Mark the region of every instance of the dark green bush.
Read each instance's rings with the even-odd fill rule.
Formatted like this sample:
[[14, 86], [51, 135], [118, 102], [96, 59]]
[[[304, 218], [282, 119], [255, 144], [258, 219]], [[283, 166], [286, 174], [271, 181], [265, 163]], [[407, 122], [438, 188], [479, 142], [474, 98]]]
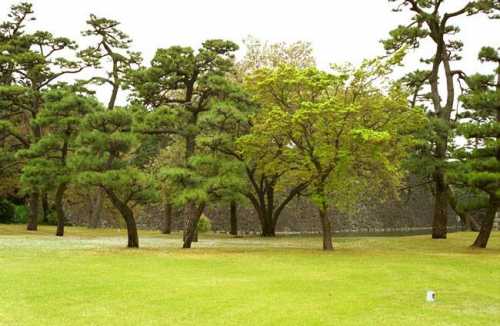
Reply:
[[15, 217], [15, 207], [11, 202], [6, 199], [0, 198], [0, 223], [12, 223]]
[[48, 225], [57, 225], [57, 219], [56, 214], [54, 210], [49, 210], [48, 214], [47, 215], [47, 221], [46, 221]]
[[15, 216], [13, 220], [13, 223], [23, 224], [27, 222], [29, 212], [27, 207], [23, 205], [17, 205], [19, 206], [15, 206]]

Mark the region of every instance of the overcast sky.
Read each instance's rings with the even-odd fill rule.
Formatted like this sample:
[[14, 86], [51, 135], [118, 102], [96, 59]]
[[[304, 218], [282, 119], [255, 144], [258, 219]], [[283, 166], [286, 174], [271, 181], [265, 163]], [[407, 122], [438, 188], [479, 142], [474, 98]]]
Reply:
[[[48, 30], [59, 36], [66, 36], [83, 43], [79, 32], [85, 28], [85, 22], [90, 13], [122, 21], [122, 29], [134, 39], [133, 48], [142, 52], [145, 59], [149, 61], [153, 55], [156, 48], [174, 45], [188, 45], [196, 48], [204, 39], [215, 38], [229, 39], [241, 44], [241, 40], [247, 36], [252, 35], [262, 40], [289, 42], [299, 40], [310, 41], [314, 47], [316, 60], [320, 68], [327, 69], [330, 63], [339, 63], [346, 62], [359, 63], [362, 59], [384, 54], [379, 40], [385, 38], [391, 29], [406, 22], [407, 15], [391, 12], [392, 5], [386, 0], [251, 0], [242, 1], [230, 0], [183, 0], [167, 1], [143, 0], [139, 1], [111, 0], [32, 0], [37, 19], [35, 28]], [[500, 46], [500, 29], [498, 21], [490, 21], [484, 17], [469, 17], [458, 21], [462, 28], [461, 38], [465, 43], [464, 60], [459, 67], [468, 72], [479, 70], [479, 64], [476, 59], [478, 51], [482, 45]], [[5, 20], [9, 7], [17, 1], [1, 0], [0, 5], [1, 20]], [[450, 10], [463, 6], [467, 1], [453, 0]], [[408, 61], [409, 69], [416, 65], [416, 61]]]

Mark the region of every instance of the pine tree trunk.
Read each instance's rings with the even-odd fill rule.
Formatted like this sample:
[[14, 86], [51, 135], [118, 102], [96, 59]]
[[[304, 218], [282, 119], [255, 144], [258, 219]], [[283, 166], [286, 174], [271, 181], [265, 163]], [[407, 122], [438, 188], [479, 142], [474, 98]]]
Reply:
[[64, 236], [65, 218], [64, 210], [63, 205], [64, 193], [68, 185], [64, 184], [60, 184], [56, 192], [55, 199], [55, 204], [57, 220], [57, 225], [56, 236]]
[[92, 208], [89, 222], [88, 227], [92, 229], [96, 229], [100, 226], [102, 210], [103, 208], [103, 191], [100, 189], [96, 189], [95, 196], [91, 201]]
[[38, 221], [40, 206], [40, 194], [38, 191], [34, 191], [30, 196], [29, 200], [29, 204], [30, 208], [28, 219], [27, 228], [28, 231], [37, 231], [38, 229]]
[[[438, 27], [431, 25], [431, 31], [434, 35], [433, 40], [436, 44], [436, 51], [433, 60], [432, 68], [429, 80], [431, 91], [430, 95], [436, 116], [442, 124], [436, 132], [436, 146], [434, 156], [438, 163], [443, 163], [447, 160], [448, 138], [448, 131], [447, 129], [450, 125], [450, 116], [453, 109], [454, 94], [453, 75], [449, 70], [449, 66], [448, 55], [443, 33]], [[446, 239], [447, 235], [447, 210], [448, 206], [447, 187], [445, 180], [445, 171], [439, 166], [434, 169], [433, 178], [435, 187], [434, 196], [434, 204], [432, 234], [432, 239]], [[444, 68], [446, 80], [446, 103], [443, 107], [441, 103], [442, 97], [440, 93], [439, 75], [441, 66]]]
[[126, 223], [127, 229], [128, 239], [128, 243], [127, 248], [139, 248], [139, 241], [137, 228], [134, 216], [133, 211], [128, 207], [126, 202], [122, 202], [116, 195], [114, 192], [108, 189], [104, 189], [110, 200], [116, 209], [119, 211]]
[[128, 243], [127, 247], [130, 248], [139, 248], [139, 241], [137, 228], [133, 213], [129, 208], [127, 212], [122, 212], [122, 216], [123, 216], [126, 222], [127, 227], [128, 239]]
[[171, 233], [172, 215], [173, 209], [172, 204], [168, 203], [166, 205], [165, 203], [165, 208], [164, 219], [161, 231], [163, 235], [164, 234], [169, 234]]
[[190, 202], [187, 206], [187, 215], [185, 219], [183, 235], [183, 248], [186, 249], [192, 248], [191, 247], [193, 240], [197, 237], [196, 233], [198, 222], [203, 212], [205, 207], [205, 203], [202, 203], [196, 206], [196, 203]]
[[238, 235], [237, 214], [237, 205], [235, 201], [231, 201], [230, 206], [230, 234], [236, 236]]
[[432, 238], [435, 239], [447, 239], [447, 222], [448, 214], [447, 209], [448, 205], [447, 186], [444, 179], [444, 172], [439, 168], [437, 168], [434, 174], [435, 191], [434, 198], [434, 213], [433, 217]]
[[327, 215], [327, 211], [326, 207], [321, 207], [319, 210], [319, 215], [321, 222], [322, 228], [323, 246], [323, 250], [328, 251], [334, 250], [333, 249], [331, 224], [329, 219]]
[[48, 200], [48, 196], [46, 192], [43, 192], [41, 198], [42, 196], [42, 213], [43, 219], [42, 217], [42, 222], [46, 224], [49, 224], [49, 216], [50, 210]]
[[[486, 248], [493, 226], [496, 215], [498, 208], [498, 203], [499, 201], [496, 195], [496, 191], [498, 188], [498, 183], [499, 182], [495, 183], [495, 188], [492, 193], [489, 194], [489, 204], [486, 216], [482, 223], [479, 233], [472, 246], [478, 248]], [[496, 147], [495, 154], [497, 165], [500, 161], [500, 133], [497, 132], [496, 139]], [[500, 66], [499, 64], [497, 75], [497, 83], [496, 88], [497, 92], [500, 92]], [[500, 106], [497, 106], [496, 115], [496, 123], [499, 124], [500, 122]]]
[[479, 248], [486, 248], [493, 226], [498, 207], [497, 200], [490, 195], [490, 199], [488, 208], [486, 216], [481, 225], [481, 228], [478, 235], [473, 244], [472, 247]]

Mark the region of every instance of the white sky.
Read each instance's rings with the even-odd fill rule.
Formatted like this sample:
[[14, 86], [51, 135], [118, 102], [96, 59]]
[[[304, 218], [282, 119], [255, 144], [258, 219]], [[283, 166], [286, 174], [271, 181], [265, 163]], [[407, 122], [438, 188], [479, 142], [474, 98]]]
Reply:
[[[187, 45], [197, 48], [203, 40], [211, 38], [221, 38], [233, 40], [241, 45], [241, 40], [249, 35], [274, 42], [303, 40], [312, 42], [319, 68], [327, 69], [330, 63], [340, 63], [347, 62], [358, 63], [363, 59], [383, 54], [383, 47], [378, 41], [387, 37], [389, 31], [397, 25], [406, 23], [407, 16], [391, 11], [392, 5], [386, 0], [250, 0], [245, 1], [229, 0], [143, 0], [139, 1], [113, 0], [33, 0], [36, 19], [35, 28], [48, 30], [56, 35], [69, 37], [85, 45], [79, 32], [85, 28], [85, 22], [90, 13], [121, 21], [123, 30], [134, 39], [133, 49], [141, 51], [148, 62], [158, 47], [167, 47], [173, 45]], [[458, 21], [462, 28], [461, 38], [465, 44], [463, 62], [459, 64], [461, 69], [467, 72], [477, 71], [480, 66], [476, 59], [480, 47], [484, 45], [500, 46], [500, 30], [498, 21], [491, 21], [484, 17], [469, 17]], [[11, 5], [18, 1], [0, 0], [0, 20], [4, 20]], [[457, 9], [468, 1], [450, 0], [453, 4], [450, 9]], [[417, 60], [407, 62], [408, 69], [417, 67]]]

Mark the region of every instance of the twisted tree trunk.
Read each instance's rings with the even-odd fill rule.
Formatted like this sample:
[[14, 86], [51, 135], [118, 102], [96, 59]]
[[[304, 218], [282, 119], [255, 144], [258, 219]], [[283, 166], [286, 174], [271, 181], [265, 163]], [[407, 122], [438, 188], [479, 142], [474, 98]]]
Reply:
[[[436, 116], [442, 122], [442, 127], [436, 130], [437, 135], [436, 140], [434, 157], [440, 163], [435, 168], [433, 175], [433, 179], [435, 187], [432, 239], [446, 239], [447, 235], [448, 203], [448, 187], [446, 182], [444, 169], [439, 165], [445, 162], [447, 158], [449, 136], [448, 133], [451, 126], [451, 115], [455, 98], [455, 93], [453, 75], [450, 66], [450, 59], [446, 43], [444, 39], [444, 35], [446, 31], [442, 29], [439, 23], [434, 20], [427, 20], [426, 22], [431, 32], [431, 36], [436, 46], [436, 51], [433, 60], [431, 73], [429, 80], [431, 87], [431, 98]], [[439, 88], [439, 75], [441, 64], [445, 70], [446, 90], [445, 104], [443, 106], [441, 102], [442, 98]]]
[[198, 222], [204, 210], [206, 204], [204, 203], [197, 204], [192, 202], [187, 205], [187, 217], [185, 218], [185, 222], [183, 236], [183, 248], [186, 249], [191, 248], [192, 243], [197, 235], [197, 231], [196, 233]]
[[[493, 183], [493, 188], [489, 192], [489, 204], [486, 216], [482, 223], [480, 231], [475, 241], [472, 246], [478, 248], [486, 248], [493, 226], [496, 215], [498, 209], [499, 201], [497, 194], [499, 182]], [[496, 164], [500, 163], [500, 132], [496, 131], [496, 146], [495, 150]], [[496, 88], [497, 94], [500, 94], [500, 61], [497, 72], [497, 79]], [[496, 107], [496, 121], [497, 125], [500, 124], [500, 102]]]
[[490, 195], [489, 205], [487, 211], [486, 215], [481, 225], [480, 231], [475, 240], [472, 247], [479, 248], [486, 248], [493, 226], [498, 207], [498, 200], [492, 195]]
[[258, 216], [262, 231], [261, 235], [264, 237], [274, 237], [276, 234], [276, 227], [282, 212], [289, 203], [302, 191], [307, 187], [307, 183], [300, 184], [290, 189], [286, 196], [281, 202], [275, 201], [275, 185], [278, 179], [265, 176], [261, 176], [259, 180], [256, 179], [255, 170], [247, 168], [247, 174], [252, 186], [252, 191], [246, 192], [244, 194], [251, 202]]
[[119, 211], [126, 223], [127, 229], [128, 239], [128, 243], [127, 248], [139, 248], [139, 242], [137, 228], [133, 212], [128, 206], [126, 202], [121, 201], [114, 192], [108, 189], [104, 188], [104, 190], [108, 196], [115, 208]]

